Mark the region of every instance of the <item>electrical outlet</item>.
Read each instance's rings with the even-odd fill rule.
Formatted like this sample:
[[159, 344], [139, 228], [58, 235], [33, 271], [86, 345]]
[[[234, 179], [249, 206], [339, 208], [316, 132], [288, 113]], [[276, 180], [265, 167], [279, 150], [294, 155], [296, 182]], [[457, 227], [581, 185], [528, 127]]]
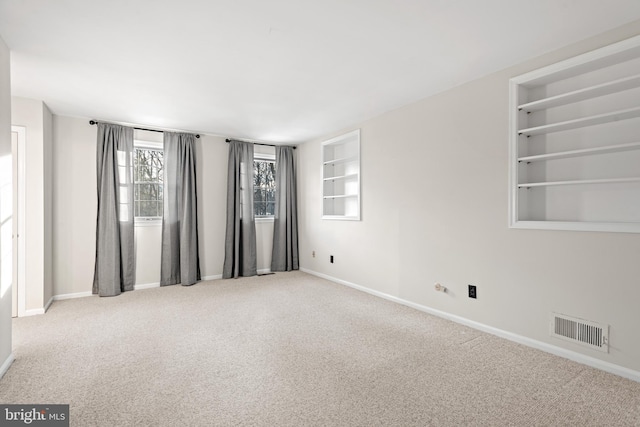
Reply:
[[314, 251], [312, 251], [312, 257], [315, 258], [316, 256], [316, 252]]
[[475, 285], [468, 285], [468, 294], [469, 298], [477, 299], [477, 290]]
[[330, 255], [330, 263], [334, 263], [334, 256], [332, 255]]

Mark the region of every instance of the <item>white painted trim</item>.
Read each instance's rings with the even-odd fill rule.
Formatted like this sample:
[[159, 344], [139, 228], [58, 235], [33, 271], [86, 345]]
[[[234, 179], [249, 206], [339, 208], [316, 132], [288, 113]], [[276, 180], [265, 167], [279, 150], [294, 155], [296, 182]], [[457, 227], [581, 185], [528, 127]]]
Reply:
[[490, 326], [455, 315], [412, 302], [381, 292], [370, 289], [365, 287], [304, 268], [300, 268], [300, 271], [343, 285], [419, 310], [493, 335], [533, 348], [549, 353], [607, 372], [638, 382], [640, 382], [640, 372], [563, 348]]
[[140, 290], [154, 288], [160, 287], [160, 283], [158, 282], [154, 283], [142, 284], [138, 284], [134, 285], [134, 290]]
[[161, 218], [157, 219], [149, 219], [138, 218], [134, 219], [134, 227], [158, 227], [158, 228], [162, 227], [162, 220]]
[[255, 222], [256, 224], [261, 223], [273, 223], [274, 221], [274, 216], [267, 216], [263, 217], [255, 217]]
[[26, 228], [25, 223], [26, 201], [26, 193], [25, 189], [26, 177], [26, 126], [21, 126], [11, 125], [11, 131], [17, 133], [18, 137], [17, 149], [18, 153], [18, 184], [23, 184], [18, 189], [18, 237], [18, 254], [18, 279], [17, 283], [18, 299], [18, 309], [17, 316], [22, 317], [26, 315], [26, 251], [25, 244]]
[[[219, 280], [223, 278], [221, 274], [220, 275], [216, 275], [206, 276], [202, 277], [201, 281], [208, 281], [215, 280]], [[264, 274], [269, 273], [271, 272], [270, 268], [266, 268], [268, 269], [263, 269], [257, 270], [257, 273], [260, 274]]]
[[53, 301], [54, 301], [54, 297], [52, 296], [45, 306], [44, 309], [45, 314], [46, 312], [50, 307]]
[[64, 294], [54, 295], [53, 298], [54, 301], [69, 299], [79, 298], [84, 297], [93, 296], [92, 292], [90, 291], [86, 291], [88, 292], [84, 292], [74, 293]]
[[9, 369], [11, 365], [15, 359], [13, 353], [10, 353], [6, 360], [4, 362], [0, 367], [0, 379], [2, 378]]
[[45, 313], [45, 309], [43, 308], [39, 308], [35, 309], [31, 309], [25, 310], [23, 318], [24, 317], [38, 315], [44, 314]]
[[54, 296], [50, 298], [50, 299], [43, 308], [40, 308], [24, 310], [22, 312], [18, 317], [23, 317], [46, 314], [45, 313], [49, 308], [54, 300], [56, 300], [56, 296]]

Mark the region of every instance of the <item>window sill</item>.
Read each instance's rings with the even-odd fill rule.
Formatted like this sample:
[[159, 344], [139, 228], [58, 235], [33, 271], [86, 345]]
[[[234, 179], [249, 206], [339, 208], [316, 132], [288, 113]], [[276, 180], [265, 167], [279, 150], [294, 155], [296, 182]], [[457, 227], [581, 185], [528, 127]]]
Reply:
[[256, 223], [265, 223], [274, 222], [274, 217], [256, 217], [255, 220]]
[[162, 220], [160, 219], [155, 219], [153, 220], [135, 220], [135, 227], [157, 227], [162, 226]]

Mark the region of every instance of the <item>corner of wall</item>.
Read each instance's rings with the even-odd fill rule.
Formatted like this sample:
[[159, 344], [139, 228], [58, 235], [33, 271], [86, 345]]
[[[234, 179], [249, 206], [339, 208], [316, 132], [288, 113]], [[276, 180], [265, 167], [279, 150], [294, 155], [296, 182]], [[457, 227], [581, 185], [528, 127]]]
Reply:
[[[12, 189], [11, 162], [12, 157], [11, 150], [11, 96], [10, 73], [10, 51], [4, 40], [0, 37], [0, 161], [3, 165], [0, 169], [0, 186], [8, 185]], [[11, 283], [6, 283], [1, 279], [6, 276], [2, 274], [3, 266], [3, 261], [0, 257], [0, 364], [0, 377], [8, 369], [13, 359], [12, 350], [11, 328], [12, 322], [11, 318], [12, 304]], [[11, 202], [12, 191], [3, 193], [9, 200], [0, 196], [0, 209], [4, 203]], [[13, 262], [11, 257], [8, 262]]]

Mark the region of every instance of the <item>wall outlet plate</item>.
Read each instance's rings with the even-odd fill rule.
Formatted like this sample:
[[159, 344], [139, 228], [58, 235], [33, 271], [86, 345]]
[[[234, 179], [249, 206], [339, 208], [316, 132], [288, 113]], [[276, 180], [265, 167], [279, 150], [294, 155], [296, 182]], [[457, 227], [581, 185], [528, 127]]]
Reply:
[[474, 285], [468, 285], [468, 294], [469, 298], [477, 299], [477, 293], [476, 286]]

